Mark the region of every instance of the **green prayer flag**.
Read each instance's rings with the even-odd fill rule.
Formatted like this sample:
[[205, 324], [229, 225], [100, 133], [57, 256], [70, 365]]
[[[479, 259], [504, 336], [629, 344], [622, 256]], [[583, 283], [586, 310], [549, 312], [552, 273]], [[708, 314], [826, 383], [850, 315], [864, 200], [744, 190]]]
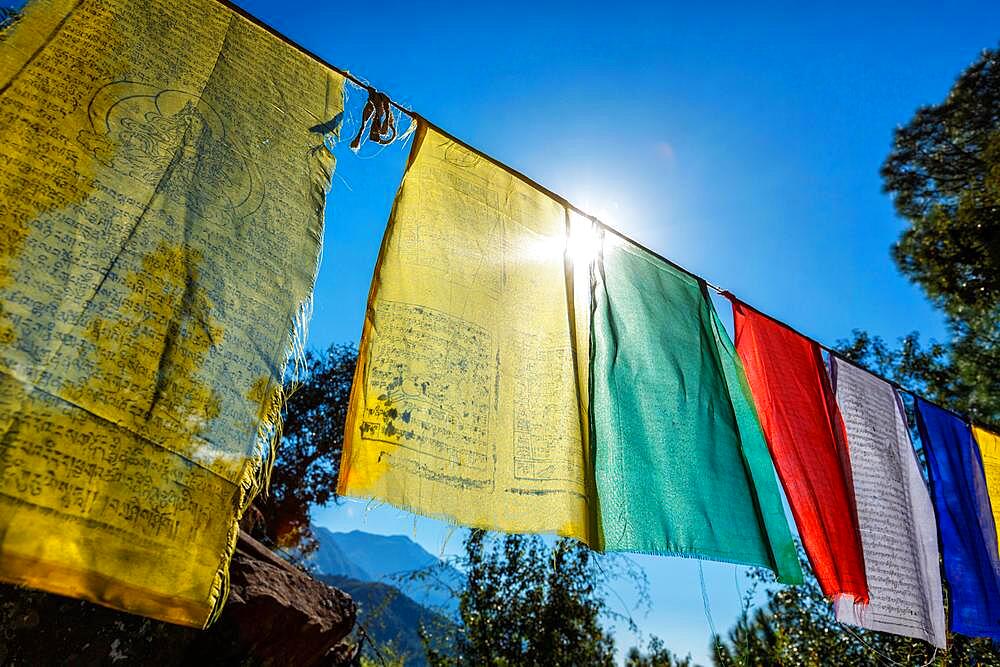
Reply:
[[713, 330], [735, 415], [742, 454], [759, 510], [759, 518], [772, 559], [766, 565], [775, 571], [780, 581], [787, 584], [803, 584], [803, 577], [796, 548], [791, 536], [775, 477], [775, 471], [754, 404], [747, 377], [735, 348], [712, 305], [708, 301], [708, 306], [711, 311]]
[[742, 369], [702, 283], [659, 258], [626, 241], [606, 235], [595, 266], [592, 332], [591, 407], [595, 472], [605, 550], [679, 555], [768, 567], [776, 571], [780, 582], [801, 582], [801, 574], [763, 436], [748, 393]]

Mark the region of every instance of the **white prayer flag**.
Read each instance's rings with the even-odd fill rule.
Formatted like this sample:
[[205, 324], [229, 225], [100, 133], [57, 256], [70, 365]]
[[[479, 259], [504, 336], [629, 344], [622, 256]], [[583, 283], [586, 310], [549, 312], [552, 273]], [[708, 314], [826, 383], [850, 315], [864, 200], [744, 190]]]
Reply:
[[840, 621], [869, 629], [922, 639], [942, 649], [946, 647], [945, 620], [939, 564], [939, 551], [932, 503], [911, 443], [902, 404], [898, 395], [890, 384], [851, 364], [831, 357], [831, 370], [838, 404], [845, 423], [870, 599], [870, 605], [861, 606], [842, 598], [835, 602], [836, 617]]

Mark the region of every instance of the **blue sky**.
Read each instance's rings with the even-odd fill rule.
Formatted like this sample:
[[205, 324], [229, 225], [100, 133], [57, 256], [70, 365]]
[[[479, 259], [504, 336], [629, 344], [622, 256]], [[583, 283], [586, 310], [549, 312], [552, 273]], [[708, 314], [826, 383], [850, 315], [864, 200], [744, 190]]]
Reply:
[[[830, 344], [860, 327], [892, 340], [915, 329], [930, 337], [943, 335], [940, 317], [896, 271], [888, 248], [903, 227], [881, 189], [878, 169], [889, 148], [893, 127], [907, 122], [918, 105], [941, 101], [959, 72], [999, 38], [1000, 4], [987, 2], [775, 3], [751, 9], [748, 3], [454, 3], [328, 3], [300, 0], [239, 0], [243, 7], [330, 61], [366, 79], [451, 132], [522, 171], [660, 253], [732, 291], [759, 308]], [[315, 347], [358, 339], [369, 281], [394, 190], [401, 175], [408, 145], [366, 146], [360, 157], [343, 150], [328, 204], [324, 257], [317, 288], [310, 343]], [[650, 578], [653, 607], [649, 615], [638, 619], [645, 633], [660, 635], [673, 650], [706, 660], [708, 633], [696, 561], [637, 556]], [[445, 544], [448, 526], [397, 511], [352, 502], [319, 511], [319, 522], [334, 529], [408, 534], [434, 553], [459, 547], [458, 534]], [[708, 562], [704, 565], [710, 611], [719, 630], [729, 627], [736, 615], [741, 569]], [[623, 632], [618, 643], [625, 649], [634, 639]]]

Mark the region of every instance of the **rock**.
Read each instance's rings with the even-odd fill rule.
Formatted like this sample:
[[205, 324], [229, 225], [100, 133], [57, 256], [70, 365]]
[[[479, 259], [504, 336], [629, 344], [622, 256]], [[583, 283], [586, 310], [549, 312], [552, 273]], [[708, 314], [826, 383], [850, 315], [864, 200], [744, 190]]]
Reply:
[[180, 665], [201, 664], [226, 665], [346, 665], [356, 660], [357, 648], [345, 641], [355, 624], [356, 606], [348, 595], [319, 581], [281, 559], [247, 535], [242, 533], [230, 568], [231, 594], [217, 623], [204, 631], [158, 622], [73, 599], [7, 585], [0, 586], [0, 665]]
[[345, 648], [336, 649], [353, 628], [356, 620], [356, 606], [348, 594], [313, 578], [275, 555], [268, 549], [245, 533], [241, 533], [230, 571], [231, 581], [230, 595], [215, 632], [235, 636], [237, 645], [249, 657], [263, 665], [334, 665], [345, 656]]

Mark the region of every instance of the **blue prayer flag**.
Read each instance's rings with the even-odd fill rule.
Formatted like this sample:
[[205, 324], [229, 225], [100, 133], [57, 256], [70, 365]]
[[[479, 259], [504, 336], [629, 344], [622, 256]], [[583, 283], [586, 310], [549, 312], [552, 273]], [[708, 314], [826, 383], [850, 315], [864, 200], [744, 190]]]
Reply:
[[930, 482], [942, 548], [945, 576], [950, 593], [951, 630], [969, 636], [989, 637], [1000, 641], [1000, 557], [998, 551], [997, 535], [980, 455], [969, 426], [953, 413], [916, 398], [917, 422], [930, 473]]

